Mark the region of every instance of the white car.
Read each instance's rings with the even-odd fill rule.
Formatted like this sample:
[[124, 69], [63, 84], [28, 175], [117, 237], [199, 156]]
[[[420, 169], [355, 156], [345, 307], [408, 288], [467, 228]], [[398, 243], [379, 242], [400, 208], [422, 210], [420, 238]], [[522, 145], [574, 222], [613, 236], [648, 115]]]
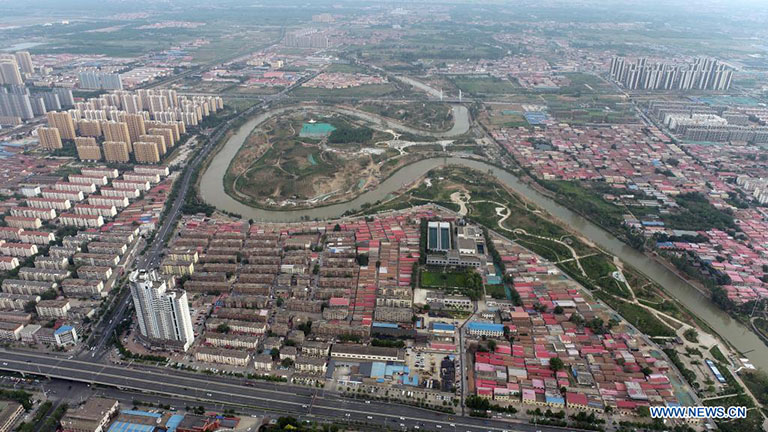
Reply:
[[369, 420], [372, 420], [374, 418], [371, 416], [367, 416], [368, 421]]

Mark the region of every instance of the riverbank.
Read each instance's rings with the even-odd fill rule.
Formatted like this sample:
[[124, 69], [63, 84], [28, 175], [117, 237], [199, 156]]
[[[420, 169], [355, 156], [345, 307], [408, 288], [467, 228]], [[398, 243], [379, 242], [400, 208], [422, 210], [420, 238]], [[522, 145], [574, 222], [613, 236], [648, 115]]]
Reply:
[[[721, 308], [720, 306], [711, 301], [712, 295], [711, 290], [701, 283], [683, 272], [670, 262], [659, 255], [656, 251], [643, 248], [641, 252], [648, 259], [663, 267], [699, 293], [703, 297], [709, 300], [713, 305], [733, 319], [739, 322], [746, 328], [752, 328], [751, 323], [743, 317]], [[587, 220], [591, 220], [593, 216], [586, 213], [573, 205], [572, 201], [565, 199], [558, 200], [559, 192], [549, 188], [546, 183], [537, 178], [510, 153], [505, 151], [506, 155], [511, 159], [513, 164], [523, 173], [520, 178], [539, 193], [554, 199], [560, 204]], [[732, 347], [734, 351], [741, 353], [747, 351], [737, 349], [705, 322], [699, 319], [696, 314], [690, 311], [687, 306], [662, 286], [661, 292], [675, 300], [683, 308], [687, 310], [700, 327], [718, 335], [725, 343]], [[613, 227], [607, 227], [601, 224], [599, 226], [627, 246], [634, 249], [623, 232], [617, 230]]]
[[[436, 131], [420, 130], [401, 124], [394, 120], [347, 105], [330, 105], [310, 103], [306, 104], [285, 106], [271, 110], [256, 116], [236, 130], [223, 147], [217, 147], [217, 153], [221, 151], [234, 152], [229, 162], [222, 178], [224, 185], [223, 191], [235, 200], [248, 207], [271, 211], [281, 211], [312, 210], [338, 204], [347, 204], [366, 192], [379, 187], [380, 183], [397, 174], [400, 169], [421, 160], [443, 156], [438, 152], [427, 151], [407, 152], [400, 150], [400, 154], [381, 161], [378, 166], [366, 175], [368, 179], [358, 190], [336, 191], [335, 196], [328, 194], [317, 200], [298, 200], [282, 205], [242, 193], [233, 186], [236, 178], [231, 175], [232, 164], [239, 160], [240, 155], [253, 132], [258, 130], [278, 115], [287, 115], [308, 110], [333, 113], [362, 120], [371, 128], [379, 132], [391, 134], [396, 137], [403, 133], [434, 138], [458, 137], [468, 132], [470, 128], [469, 110], [462, 105], [451, 105], [451, 110], [453, 122], [451, 128], [445, 131]], [[265, 157], [268, 152], [264, 152], [249, 165], [253, 166]], [[443, 152], [451, 147], [443, 145]], [[320, 150], [326, 147], [321, 143]]]
[[458, 157], [446, 157], [425, 159], [402, 168], [372, 190], [365, 192], [350, 202], [313, 209], [276, 211], [253, 208], [238, 202], [225, 193], [222, 179], [227, 166], [236, 153], [240, 145], [257, 123], [275, 112], [271, 110], [252, 119], [235, 132], [213, 159], [201, 178], [200, 193], [205, 202], [229, 213], [263, 222], [288, 222], [312, 219], [331, 219], [341, 217], [353, 209], [359, 209], [385, 199], [410, 184], [432, 169], [445, 165], [460, 165], [491, 174], [518, 194], [528, 199], [563, 223], [568, 229], [589, 240], [608, 254], [618, 257], [663, 288], [665, 293], [685, 307], [710, 329], [739, 352], [751, 352], [747, 355], [756, 366], [768, 370], [768, 348], [750, 328], [735, 320], [714, 304], [696, 288], [666, 266], [627, 245], [612, 234], [588, 219], [567, 208], [556, 199], [542, 193], [507, 170], [483, 161]]

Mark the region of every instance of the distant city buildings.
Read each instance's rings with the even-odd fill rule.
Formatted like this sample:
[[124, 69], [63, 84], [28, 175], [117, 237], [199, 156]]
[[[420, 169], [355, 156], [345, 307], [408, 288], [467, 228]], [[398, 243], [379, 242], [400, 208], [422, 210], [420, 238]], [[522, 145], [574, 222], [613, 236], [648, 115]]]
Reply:
[[37, 130], [41, 146], [46, 149], [52, 150], [59, 149], [63, 147], [61, 137], [58, 129], [54, 127], [39, 127]]
[[79, 160], [92, 161], [96, 161], [102, 159], [101, 150], [94, 137], [78, 137], [74, 139]]
[[123, 88], [122, 80], [119, 74], [103, 72], [98, 70], [84, 70], [78, 73], [79, 83], [79, 87], [82, 89], [99, 90], [122, 90]]
[[736, 180], [738, 185], [751, 194], [755, 201], [762, 205], [768, 204], [768, 178], [752, 178], [746, 175], [740, 175]]
[[153, 343], [158, 342], [167, 346], [176, 346], [186, 351], [194, 340], [193, 330], [186, 292], [182, 290], [168, 290], [167, 282], [154, 271], [137, 271], [132, 272], [129, 278], [131, 292], [141, 335], [148, 339]]
[[71, 107], [74, 103], [73, 97], [70, 89], [59, 88], [48, 91], [31, 93], [28, 88], [22, 85], [10, 85], [0, 88], [0, 117], [8, 117], [5, 122], [0, 122], [0, 124], [19, 124], [23, 121], [38, 116], [43, 115], [48, 111]]
[[33, 65], [30, 53], [26, 51], [22, 51], [20, 52], [15, 52], [14, 56], [21, 72], [25, 74], [30, 74], [34, 72], [34, 65]]
[[312, 20], [313, 22], [326, 23], [330, 23], [334, 22], [334, 19], [332, 14], [328, 13], [320, 13], [322, 14], [317, 14], [312, 16]]
[[160, 160], [160, 155], [158, 147], [156, 143], [152, 142], [135, 142], [133, 145], [135, 158], [138, 163], [158, 163]]
[[365, 85], [378, 85], [385, 84], [389, 81], [385, 77], [368, 75], [359, 73], [321, 73], [316, 76], [302, 85], [303, 87], [333, 89], [357, 87]]
[[690, 64], [650, 63], [647, 58], [639, 58], [633, 63], [622, 57], [615, 57], [611, 60], [610, 71], [610, 77], [629, 90], [729, 90], [733, 76], [733, 71], [730, 67], [711, 58], [697, 58]]
[[[49, 127], [58, 129], [61, 140], [74, 140], [80, 160], [99, 160], [103, 158], [110, 162], [120, 162], [159, 163], [164, 155], [187, 134], [187, 127], [195, 127], [205, 118], [223, 108], [223, 101], [221, 97], [179, 95], [173, 90], [140, 90], [135, 92], [119, 90], [74, 103], [73, 108], [66, 111], [50, 111], [46, 113]], [[24, 98], [18, 101], [9, 95], [10, 100], [17, 104], [24, 103]], [[0, 111], [0, 116], [14, 113], [9, 107], [9, 112]], [[0, 109], [3, 101], [0, 90]], [[52, 145], [49, 139], [45, 145]], [[33, 108], [26, 104], [28, 110]]]
[[327, 48], [331, 45], [329, 37], [325, 32], [318, 31], [317, 29], [305, 29], [292, 32], [286, 34], [282, 42], [282, 44], [289, 47], [308, 48]]
[[19, 85], [23, 85], [23, 79], [16, 58], [11, 55], [0, 57], [0, 84]]
[[0, 88], [0, 116], [16, 118], [19, 124], [23, 120], [31, 119], [35, 116], [29, 95], [23, 87], [12, 87], [6, 88]]
[[105, 141], [103, 144], [104, 156], [107, 162], [130, 162], [130, 154], [129, 147], [127, 143], [122, 141]]
[[[764, 143], [768, 142], [768, 127], [764, 126], [765, 110], [761, 108], [737, 108], [715, 107], [704, 103], [692, 102], [649, 101], [647, 111], [650, 116], [655, 118], [680, 138], [693, 141], [728, 142], [743, 142]], [[749, 118], [755, 118], [759, 122], [751, 123]]]
[[59, 130], [62, 139], [74, 140], [76, 135], [74, 123], [72, 118], [67, 112], [55, 112], [51, 111], [46, 114], [49, 126], [56, 128]]

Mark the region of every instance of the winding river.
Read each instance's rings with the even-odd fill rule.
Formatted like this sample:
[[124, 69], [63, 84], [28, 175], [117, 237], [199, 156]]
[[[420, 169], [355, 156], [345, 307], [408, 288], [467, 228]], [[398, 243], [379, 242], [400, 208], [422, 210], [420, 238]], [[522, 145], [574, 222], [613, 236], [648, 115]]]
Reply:
[[[768, 347], [753, 333], [720, 309], [693, 287], [667, 268], [633, 249], [593, 223], [525, 184], [514, 175], [504, 170], [477, 160], [454, 157], [425, 159], [402, 168], [371, 190], [348, 202], [310, 209], [296, 210], [267, 210], [250, 207], [239, 202], [225, 192], [223, 181], [224, 175], [231, 161], [252, 130], [268, 118], [294, 108], [282, 108], [263, 113], [254, 117], [238, 129], [214, 157], [201, 179], [200, 194], [206, 202], [220, 209], [239, 214], [244, 218], [265, 222], [289, 222], [309, 218], [330, 219], [339, 217], [347, 210], [361, 208], [362, 204], [382, 200], [405, 185], [413, 182], [429, 170], [449, 164], [463, 166], [492, 174], [508, 187], [536, 204], [609, 253], [640, 270], [662, 286], [723, 338], [747, 356], [759, 369], [768, 370]], [[458, 123], [465, 121], [468, 129], [469, 119], [465, 109], [453, 110]], [[346, 114], [353, 114], [369, 120], [368, 114], [346, 109]], [[387, 119], [388, 126], [393, 129], [408, 128]]]

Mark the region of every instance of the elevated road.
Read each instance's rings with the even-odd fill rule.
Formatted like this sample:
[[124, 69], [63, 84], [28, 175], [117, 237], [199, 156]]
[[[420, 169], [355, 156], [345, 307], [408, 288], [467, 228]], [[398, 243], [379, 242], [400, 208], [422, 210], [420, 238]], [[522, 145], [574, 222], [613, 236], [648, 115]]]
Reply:
[[62, 358], [44, 354], [0, 350], [0, 370], [31, 374], [116, 388], [125, 391], [131, 390], [195, 402], [215, 403], [306, 417], [311, 416], [343, 422], [360, 422], [380, 425], [395, 429], [411, 429], [479, 432], [492, 431], [554, 432], [562, 429], [492, 419], [486, 419], [445, 414], [415, 407], [375, 401], [366, 402], [341, 398], [319, 389], [259, 382], [245, 387], [243, 379], [197, 375], [169, 369], [135, 368], [112, 366], [75, 359]]

